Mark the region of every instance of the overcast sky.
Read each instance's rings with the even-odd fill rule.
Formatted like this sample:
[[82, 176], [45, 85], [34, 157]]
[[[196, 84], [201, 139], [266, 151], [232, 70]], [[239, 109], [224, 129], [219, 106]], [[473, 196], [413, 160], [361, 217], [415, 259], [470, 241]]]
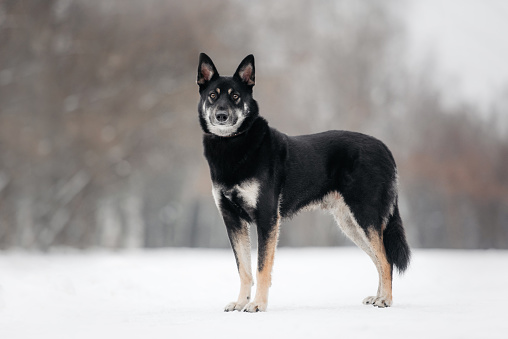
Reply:
[[406, 17], [408, 22], [410, 47], [410, 62], [422, 62], [432, 56], [440, 76], [438, 80], [452, 90], [452, 96], [465, 97], [473, 102], [478, 101], [482, 107], [487, 108], [495, 97], [500, 97], [502, 89], [508, 90], [508, 0], [410, 0], [409, 13]]

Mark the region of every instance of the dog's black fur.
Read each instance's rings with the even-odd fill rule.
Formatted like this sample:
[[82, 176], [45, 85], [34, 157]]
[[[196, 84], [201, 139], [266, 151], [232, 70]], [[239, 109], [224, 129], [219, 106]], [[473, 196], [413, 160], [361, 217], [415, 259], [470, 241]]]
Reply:
[[[232, 77], [221, 77], [211, 59], [202, 53], [199, 60], [197, 81], [201, 98], [198, 108], [200, 124], [204, 132], [204, 153], [209, 164], [215, 200], [224, 220], [237, 262], [242, 284], [238, 300], [226, 306], [226, 310], [265, 311], [275, 248], [277, 241], [280, 219], [290, 217], [306, 207], [318, 206], [331, 212], [347, 235], [372, 258], [379, 272], [380, 280], [377, 296], [365, 298], [364, 303], [382, 307], [391, 306], [391, 282], [393, 264], [402, 272], [408, 267], [410, 253], [398, 209], [396, 165], [391, 152], [381, 141], [363, 134], [345, 131], [331, 131], [315, 134], [290, 137], [268, 126], [267, 121], [259, 116], [258, 106], [252, 95], [255, 78], [254, 56], [250, 55], [244, 59]], [[258, 282], [256, 298], [250, 303], [250, 286], [253, 280], [250, 270], [250, 256], [249, 227], [256, 224], [258, 235]]]

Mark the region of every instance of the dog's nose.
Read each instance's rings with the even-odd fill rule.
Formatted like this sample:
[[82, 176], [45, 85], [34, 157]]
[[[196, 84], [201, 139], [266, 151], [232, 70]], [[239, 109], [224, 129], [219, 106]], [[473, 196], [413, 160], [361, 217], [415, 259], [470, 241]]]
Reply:
[[225, 111], [217, 111], [215, 114], [215, 116], [216, 120], [220, 123], [224, 123], [228, 118], [228, 113]]

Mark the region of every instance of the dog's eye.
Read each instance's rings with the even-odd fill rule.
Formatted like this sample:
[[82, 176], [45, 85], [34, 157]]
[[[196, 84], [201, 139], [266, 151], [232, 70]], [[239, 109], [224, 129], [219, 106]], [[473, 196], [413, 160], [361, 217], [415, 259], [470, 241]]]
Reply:
[[239, 95], [237, 94], [233, 94], [232, 97], [233, 100], [238, 100], [239, 99]]
[[212, 93], [208, 96], [212, 99], [215, 100], [217, 97], [216, 93]]

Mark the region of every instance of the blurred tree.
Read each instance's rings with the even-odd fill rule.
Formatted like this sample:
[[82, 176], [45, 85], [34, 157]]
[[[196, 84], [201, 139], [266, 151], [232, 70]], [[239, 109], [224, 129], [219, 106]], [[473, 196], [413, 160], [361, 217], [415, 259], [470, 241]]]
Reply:
[[[345, 0], [331, 2], [222, 0], [211, 2], [166, 0], [126, 1], [49, 0], [45, 1], [0, 1], [0, 248], [18, 247], [46, 250], [52, 246], [92, 247], [228, 246], [223, 224], [211, 198], [209, 173], [202, 154], [201, 133], [196, 115], [197, 93], [195, 70], [199, 51], [210, 53], [222, 74], [231, 74], [243, 56], [253, 52], [257, 58], [258, 82], [255, 90], [262, 114], [275, 126], [290, 134], [309, 133], [329, 129], [350, 129], [365, 132], [384, 140], [393, 151], [400, 170], [403, 215], [412, 244], [425, 247], [508, 248], [508, 140], [495, 128], [480, 121], [473, 106], [446, 107], [429, 71], [408, 70], [404, 65], [404, 29], [394, 9], [402, 6], [400, 1], [361, 2]], [[282, 229], [281, 245], [334, 245], [346, 243], [331, 219], [314, 213], [297, 217]], [[499, 118], [505, 110], [501, 101], [493, 115]]]

